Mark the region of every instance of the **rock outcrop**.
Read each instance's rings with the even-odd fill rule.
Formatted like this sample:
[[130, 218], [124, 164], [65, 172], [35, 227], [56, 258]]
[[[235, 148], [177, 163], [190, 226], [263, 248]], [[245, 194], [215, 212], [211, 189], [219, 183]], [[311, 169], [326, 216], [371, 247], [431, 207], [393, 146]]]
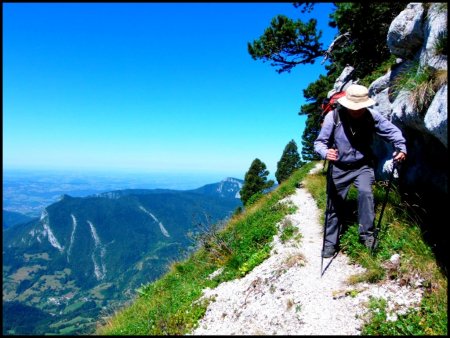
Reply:
[[[397, 63], [383, 76], [374, 81], [369, 87], [370, 96], [377, 102], [375, 108], [401, 129], [407, 141], [408, 153], [408, 159], [402, 170], [402, 182], [405, 187], [416, 187], [419, 193], [424, 189], [430, 192], [434, 191], [448, 195], [448, 184], [447, 97], [447, 56], [435, 48], [441, 38], [447, 34], [447, 9], [446, 4], [440, 3], [425, 4], [421, 3], [410, 3], [391, 23], [387, 36], [387, 45], [391, 53], [397, 57]], [[412, 71], [419, 73], [427, 72], [435, 78], [440, 78], [440, 83], [435, 83], [427, 102], [421, 107], [414, 103], [414, 90], [399, 87], [396, 80], [409, 71], [409, 76], [413, 75]], [[386, 161], [392, 158], [393, 149], [380, 140], [376, 140], [375, 152], [379, 161], [376, 172], [378, 177], [386, 177], [383, 168]], [[346, 82], [353, 68], [348, 65], [336, 81], [332, 92], [341, 89], [342, 84]], [[352, 80], [344, 85], [344, 90], [351, 84], [357, 82]]]
[[[400, 128], [407, 141], [408, 156], [400, 171], [399, 187], [410, 199], [410, 204], [419, 203], [418, 214], [424, 227], [425, 236], [429, 236], [432, 245], [436, 248], [435, 252], [439, 259], [440, 252], [445, 257], [446, 240], [440, 231], [445, 214], [448, 192], [448, 160], [447, 121], [448, 117], [447, 52], [446, 40], [447, 32], [447, 3], [409, 3], [401, 13], [392, 21], [386, 39], [387, 45], [392, 55], [396, 56], [396, 64], [383, 76], [372, 82], [369, 87], [369, 94], [376, 102], [374, 108]], [[375, 155], [379, 161], [376, 167], [376, 175], [378, 179], [387, 179], [388, 173], [382, 170], [387, 167], [386, 162], [392, 159], [393, 148], [376, 136], [374, 147]], [[359, 81], [352, 78], [352, 66], [347, 66], [337, 80], [334, 87], [329, 93], [347, 88], [351, 84]], [[418, 100], [418, 88], [428, 82], [426, 99]], [[406, 87], [402, 84], [407, 77], [415, 79], [415, 83]]]

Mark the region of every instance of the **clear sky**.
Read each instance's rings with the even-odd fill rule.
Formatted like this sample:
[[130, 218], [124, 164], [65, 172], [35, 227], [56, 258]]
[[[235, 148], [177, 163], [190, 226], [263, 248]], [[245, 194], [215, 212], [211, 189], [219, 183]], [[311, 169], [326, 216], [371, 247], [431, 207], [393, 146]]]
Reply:
[[253, 60], [247, 50], [247, 43], [259, 38], [275, 16], [279, 14], [305, 21], [312, 16], [317, 17], [319, 27], [323, 32], [322, 43], [326, 49], [337, 32], [327, 25], [332, 7], [331, 3], [318, 3], [313, 14], [303, 14], [290, 3], [3, 3], [3, 168], [102, 170], [138, 172], [219, 172], [225, 175], [242, 178], [256, 157], [264, 162], [273, 178], [284, 148], [292, 138], [300, 147], [306, 117], [297, 115], [301, 105], [306, 103], [301, 92], [325, 70], [320, 57], [314, 65], [298, 66], [289, 73], [278, 74], [270, 64]]

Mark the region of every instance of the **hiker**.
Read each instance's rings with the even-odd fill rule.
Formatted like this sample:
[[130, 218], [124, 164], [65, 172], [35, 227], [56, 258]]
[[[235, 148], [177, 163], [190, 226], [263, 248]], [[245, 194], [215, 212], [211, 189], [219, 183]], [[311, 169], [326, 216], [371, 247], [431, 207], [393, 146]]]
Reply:
[[369, 97], [367, 88], [361, 85], [353, 84], [346, 91], [346, 95], [338, 99], [338, 108], [326, 115], [320, 132], [314, 144], [315, 151], [332, 164], [328, 191], [329, 207], [326, 222], [322, 257], [327, 258], [331, 257], [336, 253], [339, 237], [339, 231], [343, 221], [343, 206], [350, 187], [353, 183], [358, 191], [358, 207], [359, 239], [368, 249], [376, 247], [374, 232], [374, 222], [375, 218], [372, 185], [375, 181], [374, 168], [374, 157], [371, 146], [374, 133], [394, 145], [393, 160], [398, 163], [406, 159], [406, 142], [399, 128], [375, 110], [367, 108], [377, 103]]

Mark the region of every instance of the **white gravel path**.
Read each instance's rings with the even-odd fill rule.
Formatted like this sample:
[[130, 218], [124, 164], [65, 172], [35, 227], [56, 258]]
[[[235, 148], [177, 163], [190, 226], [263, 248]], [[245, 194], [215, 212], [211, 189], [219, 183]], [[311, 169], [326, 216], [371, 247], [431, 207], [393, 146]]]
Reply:
[[[355, 335], [359, 335], [363, 321], [363, 316], [367, 309], [366, 304], [371, 294], [388, 300], [393, 311], [392, 319], [396, 319], [394, 314], [420, 303], [422, 292], [420, 288], [401, 287], [397, 281], [391, 281], [382, 285], [361, 284], [355, 285], [347, 285], [347, 277], [365, 271], [362, 267], [349, 264], [348, 258], [342, 253], [337, 254], [321, 278], [321, 253], [323, 237], [322, 229], [323, 225], [319, 224], [320, 212], [312, 196], [303, 188], [298, 188], [294, 194], [286, 199], [299, 207], [296, 213], [286, 217], [283, 223], [290, 222], [299, 229], [302, 236], [300, 242], [293, 239], [284, 243], [275, 235], [270, 257], [242, 278], [222, 283], [214, 289], [206, 289], [203, 296], [212, 299], [205, 315], [191, 335]], [[324, 259], [324, 268], [331, 259]]]

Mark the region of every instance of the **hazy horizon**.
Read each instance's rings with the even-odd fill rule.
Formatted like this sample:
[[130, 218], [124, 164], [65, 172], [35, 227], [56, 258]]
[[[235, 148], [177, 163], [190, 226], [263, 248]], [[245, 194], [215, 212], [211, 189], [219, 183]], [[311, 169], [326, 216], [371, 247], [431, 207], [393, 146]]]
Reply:
[[238, 177], [221, 173], [193, 172], [189, 173], [165, 172], [121, 172], [62, 170], [35, 170], [27, 168], [20, 170], [3, 170], [3, 210], [18, 212], [31, 217], [38, 217], [44, 208], [53, 203], [57, 202], [64, 194], [74, 197], [86, 197], [94, 194], [118, 190], [133, 189], [155, 189], [188, 190], [196, 189], [208, 184], [218, 183], [229, 177], [243, 180], [243, 177]]

